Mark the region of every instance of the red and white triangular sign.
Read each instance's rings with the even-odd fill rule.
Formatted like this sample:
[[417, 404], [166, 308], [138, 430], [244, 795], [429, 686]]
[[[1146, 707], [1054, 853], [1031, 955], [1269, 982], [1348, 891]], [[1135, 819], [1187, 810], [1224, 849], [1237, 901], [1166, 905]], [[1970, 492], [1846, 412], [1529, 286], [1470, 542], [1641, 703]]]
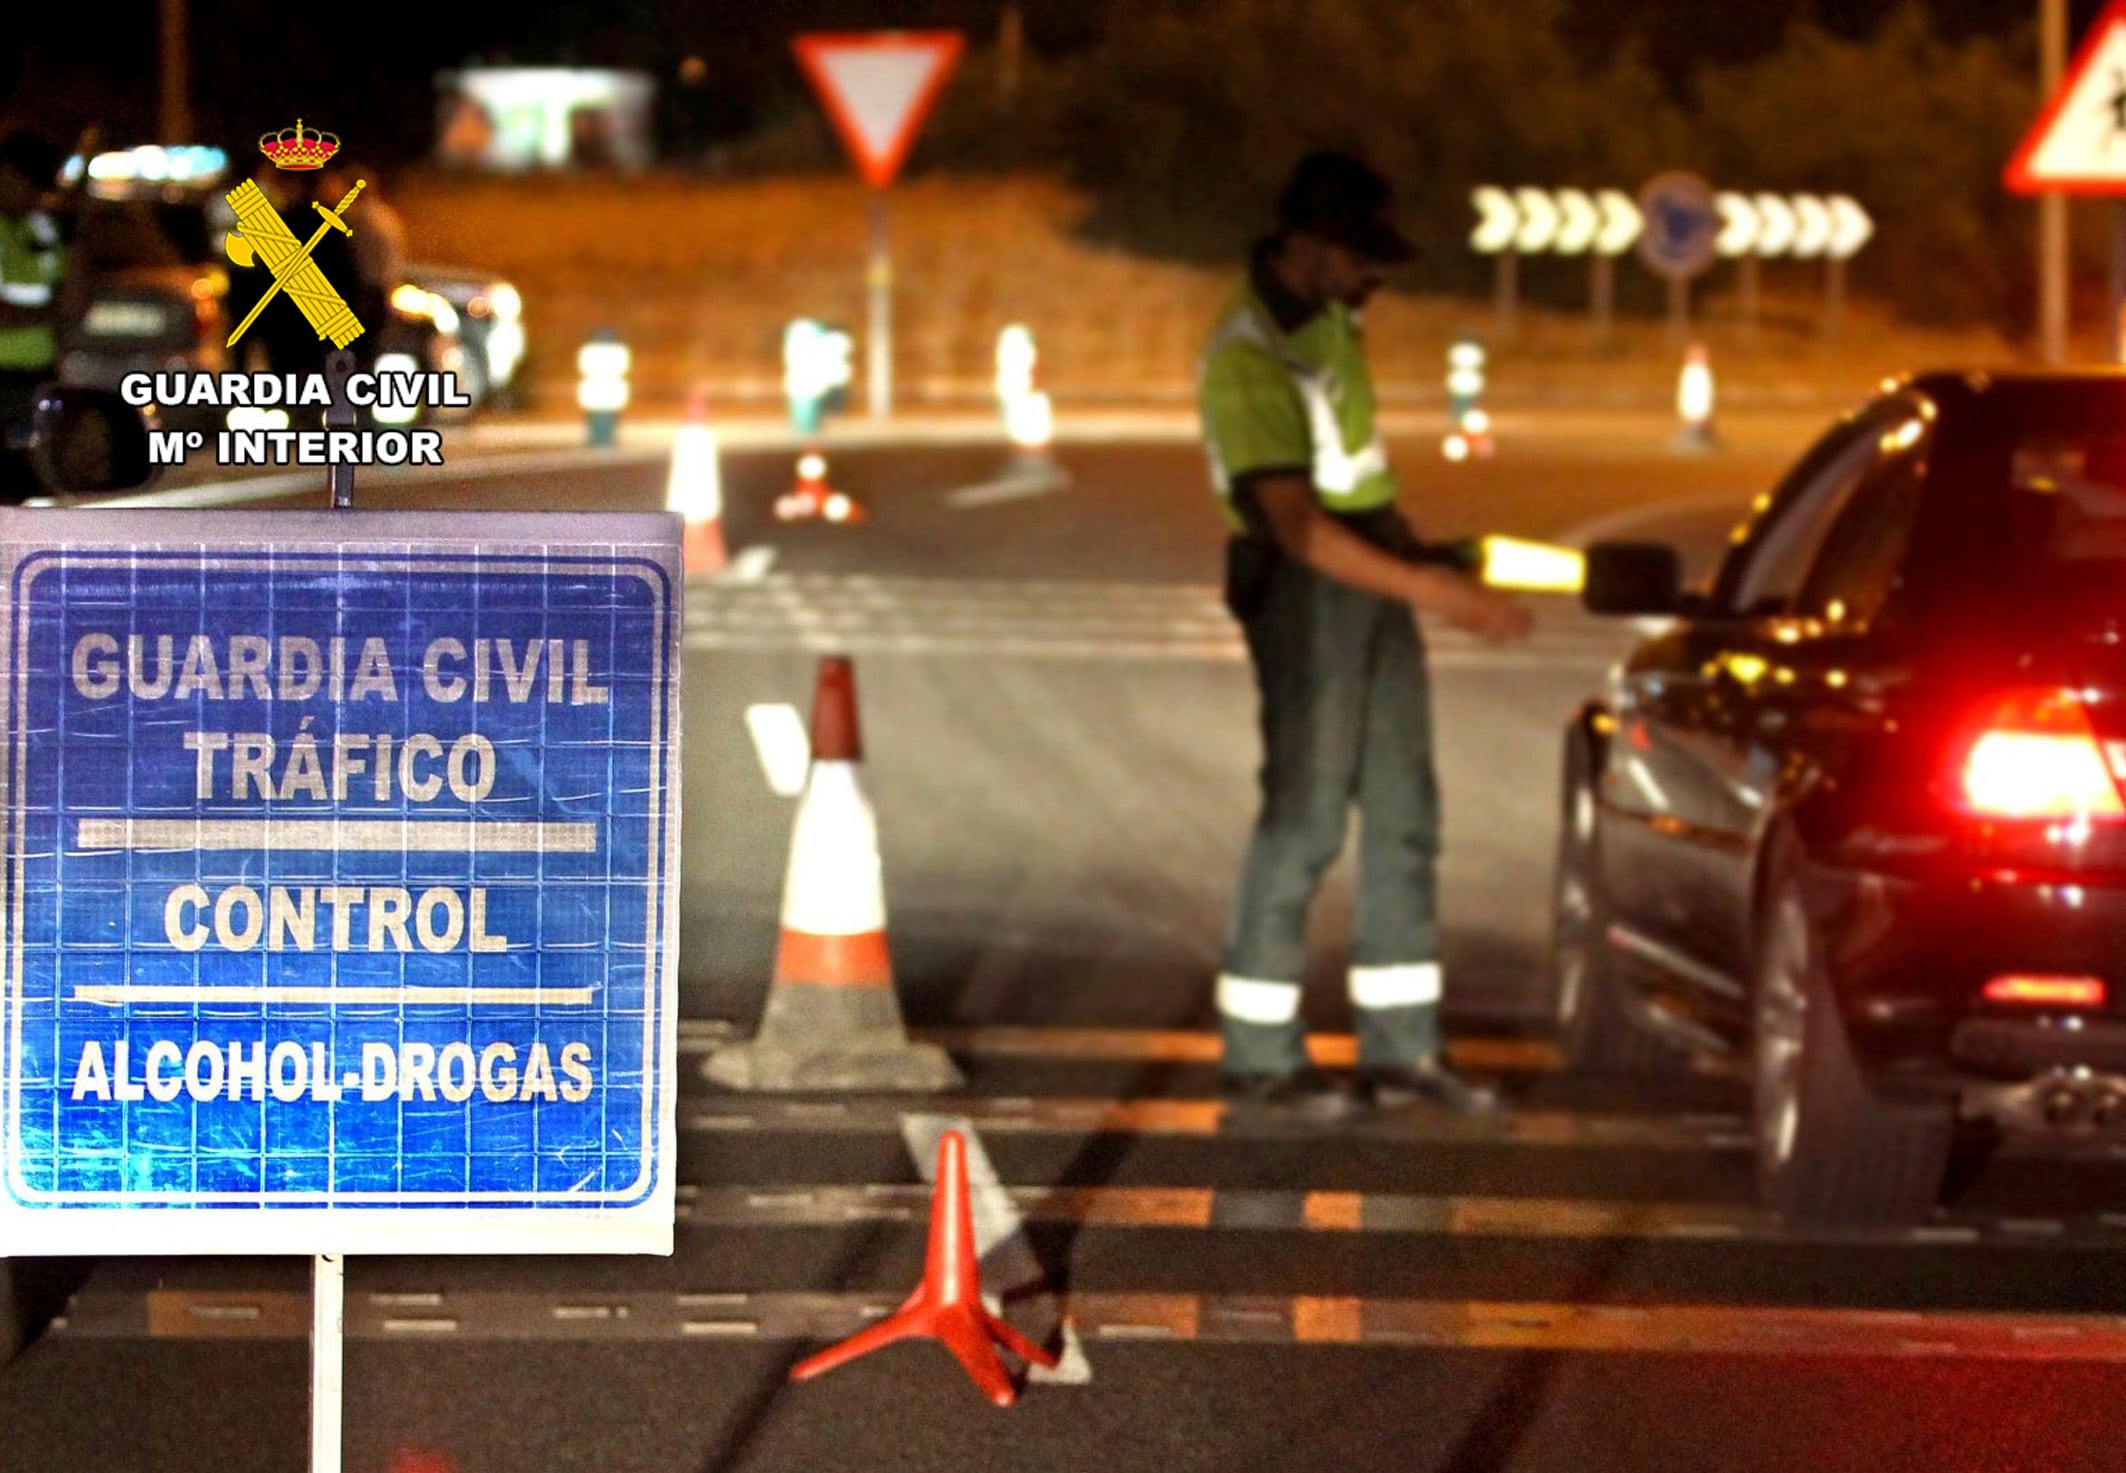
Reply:
[[2059, 92], [2052, 98], [2010, 162], [2005, 177], [2009, 188], [2024, 195], [2051, 191], [2092, 194], [2126, 194], [2126, 0], [2113, 0], [2097, 21], [2073, 63]]
[[866, 182], [883, 189], [895, 176], [961, 52], [964, 38], [956, 31], [817, 33], [798, 36], [794, 42], [796, 54]]

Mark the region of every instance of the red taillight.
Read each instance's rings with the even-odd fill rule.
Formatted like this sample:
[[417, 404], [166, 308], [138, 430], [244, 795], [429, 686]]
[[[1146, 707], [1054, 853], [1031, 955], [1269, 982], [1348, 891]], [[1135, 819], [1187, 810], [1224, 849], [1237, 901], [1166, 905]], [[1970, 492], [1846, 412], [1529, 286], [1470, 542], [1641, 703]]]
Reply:
[[2104, 1007], [2107, 995], [2106, 984], [2102, 979], [2089, 977], [2007, 975], [1993, 978], [1983, 988], [1983, 997], [1988, 1002], [2018, 1005], [2093, 1009]]
[[2024, 688], [2002, 693], [1984, 705], [1956, 748], [1952, 785], [1954, 801], [1963, 811], [1985, 818], [2044, 820], [2126, 820], [2126, 797], [2111, 770], [2081, 697], [2070, 689]]

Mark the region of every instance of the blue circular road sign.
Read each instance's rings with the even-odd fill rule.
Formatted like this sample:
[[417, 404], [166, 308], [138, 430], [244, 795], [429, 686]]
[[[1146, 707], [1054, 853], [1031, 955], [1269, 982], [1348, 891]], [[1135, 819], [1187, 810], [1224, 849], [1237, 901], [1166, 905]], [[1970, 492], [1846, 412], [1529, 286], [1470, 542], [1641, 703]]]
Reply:
[[1706, 270], [1716, 259], [1716, 240], [1722, 224], [1711, 185], [1701, 177], [1680, 171], [1657, 175], [1643, 185], [1637, 198], [1645, 223], [1636, 247], [1641, 260], [1652, 272], [1672, 280], [1687, 280]]

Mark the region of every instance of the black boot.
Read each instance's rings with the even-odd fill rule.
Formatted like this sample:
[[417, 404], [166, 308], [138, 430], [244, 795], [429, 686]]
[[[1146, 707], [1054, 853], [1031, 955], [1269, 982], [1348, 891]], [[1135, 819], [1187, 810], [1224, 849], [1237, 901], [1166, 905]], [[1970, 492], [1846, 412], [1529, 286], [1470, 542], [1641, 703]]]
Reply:
[[1372, 1108], [1394, 1110], [1420, 1103], [1433, 1103], [1459, 1115], [1484, 1116], [1496, 1113], [1500, 1104], [1494, 1091], [1472, 1083], [1433, 1056], [1404, 1065], [1362, 1067], [1356, 1078], [1359, 1099]]
[[1274, 1111], [1312, 1120], [1332, 1120], [1348, 1115], [1352, 1106], [1351, 1094], [1337, 1077], [1310, 1065], [1281, 1074], [1221, 1074], [1220, 1094], [1235, 1109]]

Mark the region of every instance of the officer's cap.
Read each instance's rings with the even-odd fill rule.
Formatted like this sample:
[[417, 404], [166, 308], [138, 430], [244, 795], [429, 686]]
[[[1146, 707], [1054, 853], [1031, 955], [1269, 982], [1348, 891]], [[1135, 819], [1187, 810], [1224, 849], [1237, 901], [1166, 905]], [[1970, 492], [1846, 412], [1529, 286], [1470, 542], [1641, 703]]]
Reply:
[[1307, 154], [1295, 167], [1277, 201], [1277, 221], [1283, 230], [1317, 235], [1382, 265], [1400, 264], [1413, 258], [1417, 250], [1394, 223], [1392, 188], [1387, 180], [1362, 159], [1342, 151], [1322, 150]]

